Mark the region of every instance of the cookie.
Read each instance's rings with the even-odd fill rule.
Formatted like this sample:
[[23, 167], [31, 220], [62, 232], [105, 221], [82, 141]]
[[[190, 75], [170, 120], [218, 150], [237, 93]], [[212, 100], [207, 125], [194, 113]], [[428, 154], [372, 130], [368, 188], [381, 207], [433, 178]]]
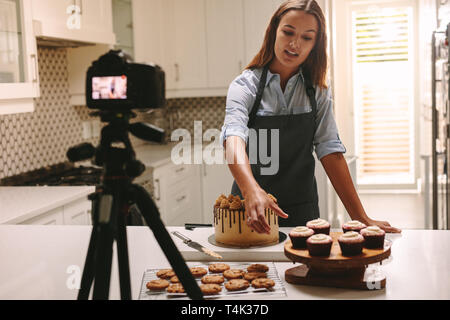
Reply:
[[169, 285], [169, 283], [167, 280], [159, 279], [157, 280], [153, 280], [149, 281], [146, 285], [147, 289], [154, 291], [162, 290], [166, 289]]
[[208, 284], [204, 284], [200, 285], [200, 288], [201, 290], [204, 295], [214, 295], [219, 293], [222, 289], [220, 285], [218, 284], [210, 283]]
[[223, 273], [225, 271], [230, 269], [230, 266], [224, 263], [215, 263], [210, 265], [209, 266], [209, 271], [213, 273]]
[[172, 277], [171, 276], [170, 281], [172, 283], [180, 283], [180, 280], [179, 279], [176, 275]]
[[199, 267], [193, 267], [189, 269], [191, 270], [190, 271], [195, 278], [199, 278], [207, 274], [208, 272], [205, 268]]
[[270, 269], [269, 268], [267, 265], [261, 264], [253, 264], [248, 267], [247, 266], [247, 271], [250, 272], [266, 272]]
[[205, 284], [220, 284], [224, 282], [224, 277], [220, 275], [206, 275], [202, 277], [201, 282]]
[[184, 287], [180, 284], [182, 283], [173, 283], [175, 284], [170, 284], [166, 290], [170, 293], [185, 293]]
[[225, 271], [224, 270], [223, 275], [224, 277], [229, 280], [233, 279], [237, 279], [242, 278], [245, 273], [246, 272], [240, 269], [230, 269]]
[[250, 281], [251, 281], [258, 278], [267, 278], [267, 274], [263, 272], [249, 272], [244, 274], [244, 279]]
[[276, 283], [272, 280], [267, 278], [257, 278], [252, 281], [251, 284], [254, 288], [272, 288], [275, 284]]
[[157, 277], [161, 278], [162, 279], [169, 279], [174, 276], [175, 276], [175, 271], [174, 273], [173, 269], [164, 269], [160, 270], [156, 273]]
[[229, 291], [235, 291], [244, 290], [248, 288], [250, 284], [249, 283], [247, 280], [241, 279], [233, 279], [225, 283], [225, 288]]

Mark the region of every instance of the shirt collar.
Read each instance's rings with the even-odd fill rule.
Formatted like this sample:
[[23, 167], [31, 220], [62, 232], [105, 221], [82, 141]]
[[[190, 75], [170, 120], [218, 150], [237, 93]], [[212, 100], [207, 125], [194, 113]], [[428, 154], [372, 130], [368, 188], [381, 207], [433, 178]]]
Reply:
[[[277, 77], [279, 77], [279, 74], [274, 74], [269, 70], [268, 69], [268, 73], [266, 81], [266, 85], [267, 87], [272, 78]], [[302, 66], [300, 66], [297, 73], [292, 76], [294, 77], [300, 75], [300, 78], [304, 84], [304, 78], [302, 68]], [[262, 70], [261, 68], [261, 74], [262, 72], [263, 68]]]

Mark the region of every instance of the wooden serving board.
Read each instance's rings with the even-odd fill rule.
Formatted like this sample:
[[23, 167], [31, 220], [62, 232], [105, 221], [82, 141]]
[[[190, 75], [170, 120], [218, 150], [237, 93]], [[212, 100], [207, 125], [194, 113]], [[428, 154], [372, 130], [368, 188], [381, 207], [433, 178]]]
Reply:
[[347, 288], [364, 289], [371, 290], [384, 288], [386, 283], [386, 279], [384, 275], [379, 272], [375, 274], [367, 272], [367, 266], [381, 261], [388, 258], [391, 253], [391, 242], [385, 239], [385, 244], [383, 249], [371, 249], [363, 248], [362, 254], [350, 257], [343, 256], [337, 239], [343, 232], [331, 232], [330, 236], [334, 239], [329, 257], [316, 257], [310, 256], [308, 250], [293, 249], [291, 241], [286, 241], [284, 248], [285, 255], [292, 261], [303, 263], [301, 266], [286, 270], [285, 275], [286, 281], [293, 284], [300, 284], [321, 286]]

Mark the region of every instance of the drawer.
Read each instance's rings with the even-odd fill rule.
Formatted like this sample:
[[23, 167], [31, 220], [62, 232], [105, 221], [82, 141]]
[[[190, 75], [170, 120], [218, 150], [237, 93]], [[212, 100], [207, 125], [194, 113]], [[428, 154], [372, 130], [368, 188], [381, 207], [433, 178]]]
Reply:
[[[163, 216], [164, 220], [167, 225], [173, 225], [174, 221], [182, 221], [186, 222], [191, 221], [195, 214], [191, 208], [195, 206], [195, 201], [197, 200], [195, 196], [195, 190], [189, 187], [189, 183], [182, 183], [168, 193], [166, 211]], [[200, 217], [202, 215], [199, 213]]]
[[196, 170], [195, 172], [196, 167], [195, 165], [187, 164], [183, 164], [179, 165], [174, 165], [167, 169], [167, 184], [169, 187], [183, 180], [195, 175]]

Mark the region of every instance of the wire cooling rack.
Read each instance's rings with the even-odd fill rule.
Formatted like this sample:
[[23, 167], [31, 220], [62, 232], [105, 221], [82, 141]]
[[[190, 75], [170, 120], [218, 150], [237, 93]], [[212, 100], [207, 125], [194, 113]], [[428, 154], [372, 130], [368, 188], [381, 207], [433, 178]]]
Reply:
[[[259, 297], [279, 297], [286, 296], [286, 291], [273, 262], [269, 262], [267, 263], [263, 263], [269, 267], [267, 274], [267, 278], [271, 279], [275, 282], [275, 286], [269, 289], [261, 288], [256, 289], [251, 286], [245, 290], [235, 291], [228, 291], [222, 283], [221, 285], [222, 291], [215, 295], [205, 295], [204, 299], [212, 299], [238, 297], [256, 299]], [[139, 300], [155, 300], [188, 299], [187, 293], [169, 293], [165, 290], [157, 291], [151, 291], [147, 289], [146, 285], [149, 281], [157, 279], [156, 273], [160, 270], [166, 268], [160, 268], [156, 269], [149, 269], [144, 272], [139, 296]], [[246, 271], [247, 267], [256, 262], [222, 262], [229, 265], [231, 269], [241, 269]], [[207, 270], [210, 264], [214, 262], [207, 263], [201, 262], [187, 262], [188, 267], [201, 267]], [[196, 280], [199, 285], [202, 284], [200, 278]], [[209, 275], [215, 274], [208, 271]], [[257, 262], [261, 264], [262, 262]]]

